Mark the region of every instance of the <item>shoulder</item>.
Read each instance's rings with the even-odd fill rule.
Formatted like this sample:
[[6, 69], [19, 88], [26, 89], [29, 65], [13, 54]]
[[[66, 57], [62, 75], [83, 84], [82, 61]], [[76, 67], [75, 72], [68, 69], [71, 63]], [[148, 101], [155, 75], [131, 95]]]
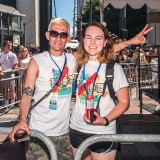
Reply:
[[46, 51], [43, 52], [38, 54], [33, 56], [34, 57], [30, 57], [36, 60], [41, 59], [47, 56], [48, 54], [48, 52]]

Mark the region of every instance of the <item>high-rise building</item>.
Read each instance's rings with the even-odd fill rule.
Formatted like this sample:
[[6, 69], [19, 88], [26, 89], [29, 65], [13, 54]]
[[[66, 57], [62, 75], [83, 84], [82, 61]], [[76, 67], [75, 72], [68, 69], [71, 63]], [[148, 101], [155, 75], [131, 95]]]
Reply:
[[23, 29], [25, 37], [24, 41], [26, 46], [28, 46], [32, 45], [40, 47], [40, 50], [43, 51], [48, 49], [48, 43], [45, 36], [45, 32], [46, 32], [48, 28], [48, 24], [51, 18], [52, 6], [52, 0], [17, 0], [16, 3], [17, 9], [27, 16], [25, 17], [23, 17], [22, 21]]

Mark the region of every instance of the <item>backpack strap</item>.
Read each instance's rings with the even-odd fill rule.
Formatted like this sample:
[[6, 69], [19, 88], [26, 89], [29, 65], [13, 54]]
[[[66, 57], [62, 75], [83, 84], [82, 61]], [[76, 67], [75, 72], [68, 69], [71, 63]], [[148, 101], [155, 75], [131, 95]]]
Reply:
[[[108, 85], [108, 87], [109, 93], [115, 104], [119, 103], [118, 102], [118, 100], [115, 94], [113, 87], [114, 72], [114, 69], [115, 61], [111, 61], [107, 64], [106, 69], [106, 85]], [[106, 87], [105, 85], [104, 87]]]
[[[108, 87], [109, 93], [115, 104], [115, 105], [118, 104], [118, 100], [115, 94], [113, 87], [114, 71], [114, 66], [116, 62], [114, 61], [112, 61], [108, 63], [106, 67], [106, 85], [108, 85]], [[116, 119], [117, 129], [117, 133], [120, 134], [122, 133], [120, 123], [119, 118]], [[121, 144], [122, 143], [118, 142], [117, 150], [120, 151], [121, 149]]]

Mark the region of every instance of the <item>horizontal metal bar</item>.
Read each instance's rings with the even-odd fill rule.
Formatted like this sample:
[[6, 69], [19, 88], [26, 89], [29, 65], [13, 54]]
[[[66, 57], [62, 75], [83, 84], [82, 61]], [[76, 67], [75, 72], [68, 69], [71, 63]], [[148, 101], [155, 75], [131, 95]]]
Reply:
[[109, 142], [113, 141], [120, 142], [160, 142], [160, 135], [146, 134], [116, 134], [112, 135], [96, 135], [89, 138], [84, 141], [79, 147], [76, 153], [74, 160], [80, 160], [84, 151], [91, 145], [98, 142], [109, 141]]

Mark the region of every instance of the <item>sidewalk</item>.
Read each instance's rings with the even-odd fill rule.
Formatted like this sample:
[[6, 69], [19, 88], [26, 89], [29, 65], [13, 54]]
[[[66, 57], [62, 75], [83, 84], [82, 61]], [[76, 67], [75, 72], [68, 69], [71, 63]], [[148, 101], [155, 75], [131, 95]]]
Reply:
[[[137, 97], [136, 99], [135, 93], [135, 89], [133, 89], [132, 92], [132, 98], [130, 100], [130, 105], [129, 109], [123, 114], [140, 114], [140, 109], [139, 105], [140, 103], [138, 99]], [[15, 109], [14, 107], [12, 113], [8, 113], [2, 116], [0, 116], [0, 123], [5, 122], [12, 121], [16, 121], [19, 114], [19, 109], [17, 106]], [[153, 99], [152, 99], [149, 97], [145, 95], [143, 95], [143, 104], [146, 105], [150, 106], [151, 107], [159, 106], [160, 104]], [[142, 114], [152, 114], [152, 113], [144, 109], [142, 109]], [[72, 99], [71, 104], [71, 109], [73, 108], [75, 103], [75, 99]]]

